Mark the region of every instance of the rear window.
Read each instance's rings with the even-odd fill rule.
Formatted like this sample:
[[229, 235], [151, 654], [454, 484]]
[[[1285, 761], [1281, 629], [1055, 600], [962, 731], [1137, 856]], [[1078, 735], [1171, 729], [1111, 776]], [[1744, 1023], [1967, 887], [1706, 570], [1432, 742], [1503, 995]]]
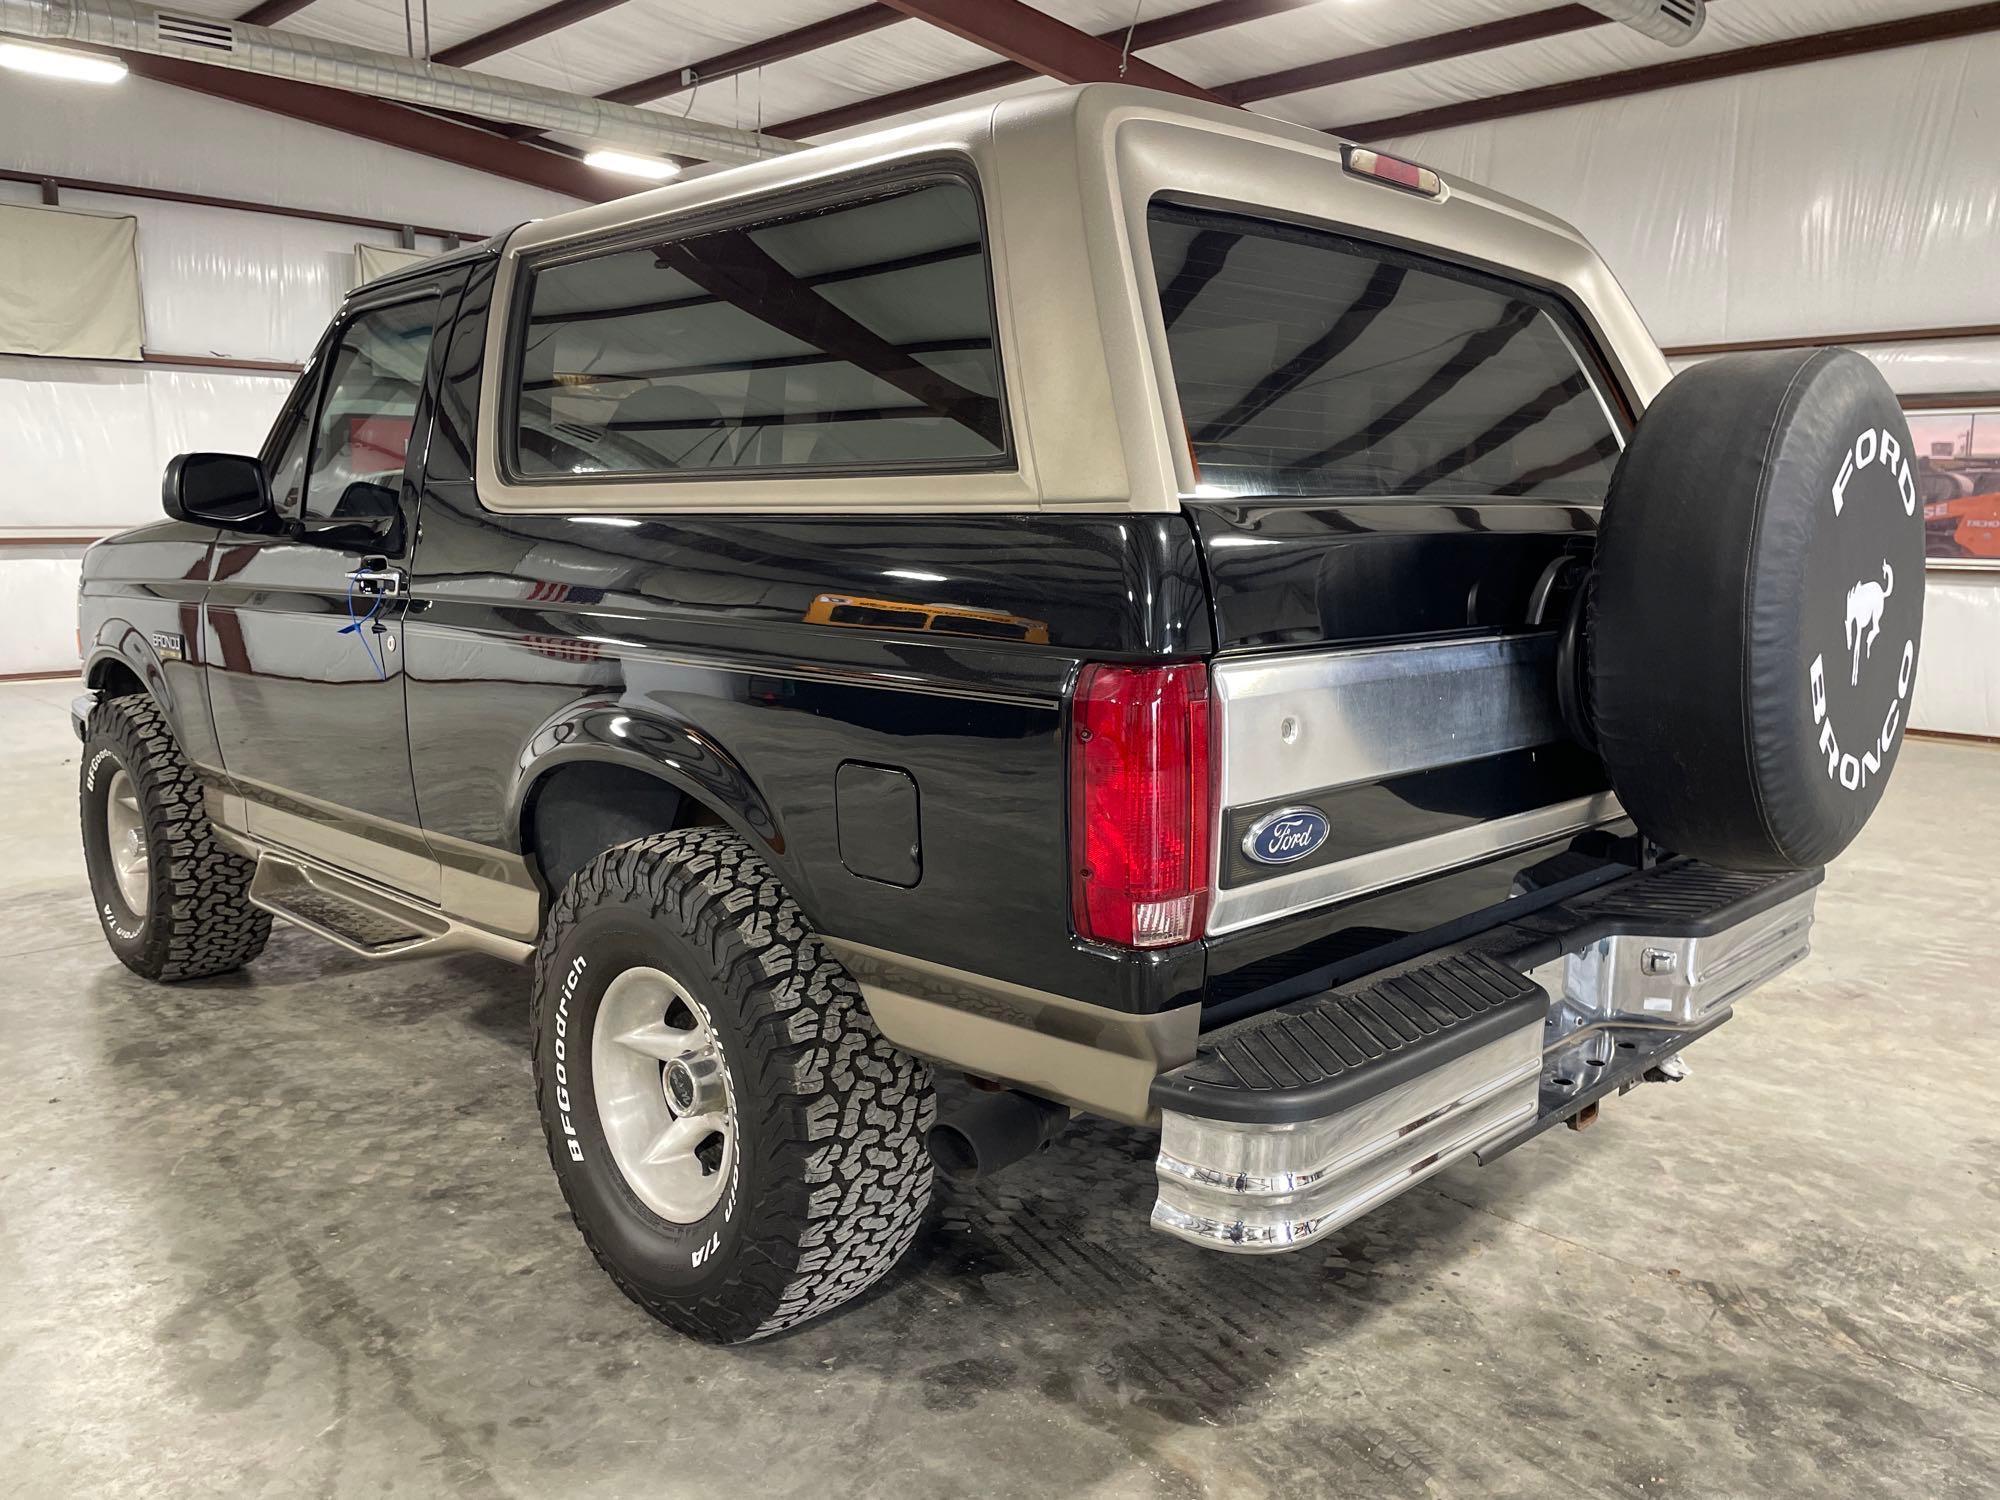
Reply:
[[532, 270], [514, 399], [513, 469], [522, 476], [712, 474], [718, 471], [943, 469], [995, 464], [1007, 451], [987, 265], [977, 201], [970, 185], [956, 179], [923, 183], [772, 222], [672, 238]]
[[1579, 355], [1580, 336], [1554, 299], [1450, 266], [1303, 228], [1155, 203], [1150, 213], [1151, 246], [1178, 396], [1203, 496], [1516, 498], [1590, 504], [1602, 502], [1620, 449], [1620, 435]]

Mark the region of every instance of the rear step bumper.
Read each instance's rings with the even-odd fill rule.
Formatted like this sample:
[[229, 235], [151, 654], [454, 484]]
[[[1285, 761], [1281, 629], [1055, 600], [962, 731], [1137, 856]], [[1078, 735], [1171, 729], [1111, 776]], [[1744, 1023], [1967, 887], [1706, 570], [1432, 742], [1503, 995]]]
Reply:
[[1207, 1040], [1194, 1060], [1157, 1078], [1151, 1094], [1163, 1117], [1154, 1226], [1200, 1244], [1240, 1253], [1295, 1248], [1326, 1235], [1431, 1174], [1470, 1155], [1484, 1162], [1638, 1081], [1727, 1019], [1735, 999], [1806, 956], [1819, 870], [1774, 876], [1743, 875], [1677, 859], [1439, 952], [1226, 1030]]

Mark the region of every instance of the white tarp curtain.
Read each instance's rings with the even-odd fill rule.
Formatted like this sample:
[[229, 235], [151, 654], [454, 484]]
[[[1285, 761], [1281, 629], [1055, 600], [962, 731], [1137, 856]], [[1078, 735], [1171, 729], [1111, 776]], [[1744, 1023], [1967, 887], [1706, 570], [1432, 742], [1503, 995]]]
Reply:
[[293, 381], [293, 376], [85, 363], [56, 365], [44, 360], [0, 357], [0, 530], [12, 534], [93, 534], [158, 520], [161, 476], [168, 459], [183, 451], [256, 452]]
[[1944, 572], [1933, 570], [1926, 577], [1924, 637], [1912, 701], [1912, 726], [1936, 731], [1992, 737], [2000, 734], [2000, 575], [1980, 572]]
[[144, 334], [138, 268], [136, 218], [35, 205], [0, 204], [0, 353], [124, 360], [140, 359]]
[[359, 286], [432, 257], [434, 252], [358, 242], [353, 245], [355, 272], [352, 285]]
[[[1853, 346], [1876, 363], [1896, 391], [1908, 395], [1927, 393], [1992, 391], [2000, 388], [2000, 338], [1968, 338], [1882, 344], [1861, 344]], [[1674, 358], [1668, 363], [1676, 371], [1698, 361], [1693, 358]]]
[[80, 548], [53, 548], [24, 555], [0, 555], [0, 588], [4, 588], [8, 625], [0, 634], [0, 676], [74, 668], [76, 660], [77, 593], [81, 567]]
[[[1403, 138], [1385, 147], [1556, 213], [1581, 229], [1606, 259], [1663, 345], [2000, 322], [2000, 151], [1993, 150], [1993, 80], [2000, 75], [2000, 34], [1890, 51]], [[2000, 366], [1991, 366], [1984, 379], [1902, 389], [2000, 388]]]
[[132, 199], [80, 191], [64, 191], [65, 204], [136, 212], [140, 219], [139, 260], [149, 346], [173, 354], [301, 361], [309, 354], [352, 281], [354, 226], [245, 212], [206, 205]]

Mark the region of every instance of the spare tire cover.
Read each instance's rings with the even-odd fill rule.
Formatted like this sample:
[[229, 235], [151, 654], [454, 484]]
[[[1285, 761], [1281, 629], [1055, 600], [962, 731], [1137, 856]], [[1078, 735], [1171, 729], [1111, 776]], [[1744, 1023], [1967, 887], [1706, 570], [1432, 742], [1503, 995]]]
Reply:
[[1823, 865], [1850, 842], [1878, 803], [1898, 755], [1915, 676], [1923, 603], [1923, 533], [1909, 433], [1896, 396], [1870, 361], [1846, 349], [1737, 355], [1696, 365], [1676, 376], [1647, 410], [1615, 473], [1604, 511], [1589, 605], [1586, 667], [1597, 743], [1616, 793], [1643, 833], [1668, 849], [1735, 870], [1783, 870]]

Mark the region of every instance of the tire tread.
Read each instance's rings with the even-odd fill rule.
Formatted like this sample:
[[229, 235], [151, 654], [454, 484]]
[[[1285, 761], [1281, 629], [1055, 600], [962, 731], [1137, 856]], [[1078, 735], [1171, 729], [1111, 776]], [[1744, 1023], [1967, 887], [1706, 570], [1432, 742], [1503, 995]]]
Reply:
[[[85, 745], [103, 738], [118, 749], [138, 789], [156, 876], [147, 942], [141, 954], [120, 957], [137, 973], [164, 982], [180, 982], [232, 972], [259, 956], [271, 932], [271, 914], [251, 905], [246, 897], [255, 863], [224, 848], [214, 836], [198, 776], [183, 754], [160, 706], [149, 697], [133, 695], [103, 700], [93, 709], [86, 724]], [[164, 903], [156, 880], [165, 869], [168, 883]]]
[[925, 1139], [935, 1108], [927, 1064], [889, 1045], [876, 1028], [854, 981], [825, 948], [772, 870], [747, 842], [729, 830], [704, 827], [651, 836], [607, 851], [580, 870], [563, 891], [545, 926], [536, 961], [534, 1042], [536, 1078], [542, 1079], [543, 1007], [559, 988], [558, 956], [565, 938], [587, 913], [609, 902], [636, 908], [678, 928], [700, 954], [754, 1041], [728, 1058], [738, 1080], [736, 1108], [757, 1111], [764, 1180], [778, 1188], [746, 1205], [734, 1273], [710, 1296], [667, 1302], [639, 1288], [603, 1250], [571, 1190], [559, 1130], [544, 1118], [550, 1155], [578, 1229], [599, 1264], [627, 1296], [664, 1322], [720, 1343], [767, 1337], [822, 1315], [866, 1290], [888, 1272], [913, 1243], [929, 1203], [932, 1175]]

